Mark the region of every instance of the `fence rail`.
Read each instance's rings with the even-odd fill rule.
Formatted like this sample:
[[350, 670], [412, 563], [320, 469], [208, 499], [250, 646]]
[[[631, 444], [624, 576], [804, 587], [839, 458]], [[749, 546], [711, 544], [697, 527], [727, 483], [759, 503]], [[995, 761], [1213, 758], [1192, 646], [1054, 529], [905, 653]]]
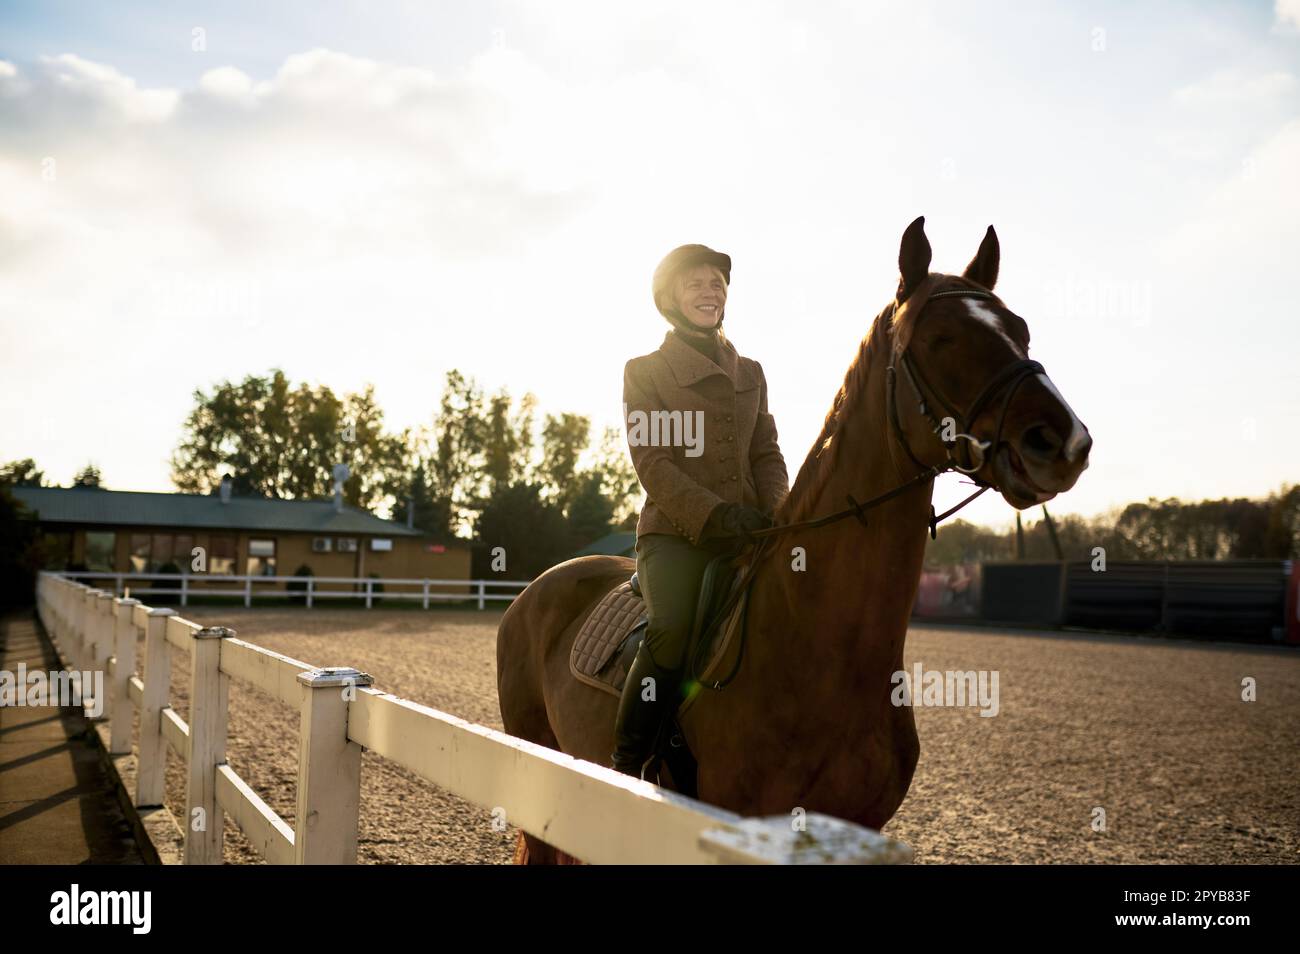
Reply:
[[[228, 816], [270, 863], [355, 863], [360, 813], [361, 754], [364, 748], [492, 812], [494, 823], [509, 823], [582, 860], [597, 863], [894, 863], [911, 861], [910, 847], [872, 830], [819, 814], [746, 818], [375, 689], [368, 675], [349, 668], [318, 668], [241, 640], [227, 627], [202, 627], [165, 608], [152, 608], [52, 573], [42, 573], [37, 587], [39, 617], [70, 670], [105, 672], [103, 700], [81, 700], [90, 712], [101, 701], [112, 755], [136, 757], [134, 804], [140, 810], [162, 807], [167, 750], [174, 752], [185, 767], [184, 864], [220, 864], [224, 820]], [[289, 825], [235, 772], [226, 759], [229, 680], [254, 687], [297, 709], [300, 717], [296, 825]], [[190, 721], [182, 720], [169, 703], [172, 652], [189, 658]], [[132, 719], [139, 712], [138, 754], [131, 746]], [[137, 640], [144, 636], [143, 674], [137, 670]]]
[[[134, 587], [137, 596], [180, 596], [180, 606], [187, 606], [191, 596], [205, 597], [216, 596], [242, 598], [245, 606], [252, 606], [253, 597], [302, 600], [309, 609], [317, 600], [328, 599], [364, 600], [366, 608], [372, 608], [374, 601], [401, 600], [420, 600], [425, 610], [435, 601], [456, 602], [475, 601], [481, 611], [488, 602], [512, 602], [528, 581], [334, 577], [314, 577], [271, 575], [224, 575], [165, 573], [123, 573], [108, 571], [56, 571], [52, 575], [73, 580], [113, 580], [113, 596], [127, 596], [128, 584], [139, 582], [180, 584], [167, 587]], [[513, 587], [515, 592], [488, 592], [491, 587]], [[433, 587], [451, 588], [457, 592], [434, 592]], [[319, 589], [322, 584], [351, 589]], [[407, 588], [397, 592], [389, 587]]]

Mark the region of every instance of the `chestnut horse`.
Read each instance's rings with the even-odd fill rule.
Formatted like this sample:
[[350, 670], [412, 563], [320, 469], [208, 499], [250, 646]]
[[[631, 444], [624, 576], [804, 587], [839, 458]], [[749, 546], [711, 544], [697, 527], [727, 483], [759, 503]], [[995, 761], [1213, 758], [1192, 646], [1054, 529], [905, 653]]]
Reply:
[[[720, 691], [706, 690], [681, 717], [681, 728], [698, 763], [698, 798], [746, 816], [789, 814], [796, 806], [879, 829], [893, 816], [908, 790], [920, 750], [911, 707], [891, 705], [892, 673], [903, 669], [904, 639], [922, 569], [934, 482], [924, 472], [952, 469], [956, 449], [963, 469], [1019, 510], [1039, 504], [1072, 487], [1087, 464], [1092, 438], [1039, 366], [1027, 360], [1029, 329], [994, 294], [1000, 250], [992, 226], [962, 276], [930, 273], [931, 250], [920, 217], [903, 234], [900, 253], [901, 278], [895, 301], [877, 317], [844, 378], [822, 430], [775, 517], [779, 526], [807, 521], [921, 479], [858, 518], [780, 532], [754, 561], [744, 660], [733, 681]], [[600, 556], [569, 560], [538, 576], [509, 607], [499, 626], [497, 654], [499, 700], [505, 732], [601, 765], [609, 766], [618, 698], [577, 681], [569, 672], [570, 649], [578, 628], [601, 597], [629, 577], [636, 563], [630, 558]], [[538, 838], [520, 833], [516, 862], [564, 863], [572, 860]], [[789, 555], [796, 546], [804, 551], [802, 568]]]

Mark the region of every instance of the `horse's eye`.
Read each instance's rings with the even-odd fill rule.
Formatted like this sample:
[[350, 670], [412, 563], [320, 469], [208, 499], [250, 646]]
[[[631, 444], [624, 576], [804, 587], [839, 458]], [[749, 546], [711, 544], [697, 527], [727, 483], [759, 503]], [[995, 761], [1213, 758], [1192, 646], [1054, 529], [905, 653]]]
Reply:
[[948, 335], [939, 335], [932, 340], [930, 344], [931, 348], [936, 350], [951, 345], [955, 339]]

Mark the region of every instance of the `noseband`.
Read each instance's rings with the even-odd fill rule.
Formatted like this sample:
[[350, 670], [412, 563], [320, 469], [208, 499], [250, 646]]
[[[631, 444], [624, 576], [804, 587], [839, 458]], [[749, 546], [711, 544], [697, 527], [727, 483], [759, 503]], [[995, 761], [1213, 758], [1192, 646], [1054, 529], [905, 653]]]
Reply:
[[[1000, 370], [987, 384], [964, 414], [943, 396], [939, 390], [928, 382], [909, 354], [911, 340], [899, 355], [902, 370], [916, 398], [919, 411], [926, 419], [944, 447], [949, 469], [955, 469], [967, 474], [973, 474], [984, 466], [988, 449], [999, 446], [1010, 400], [1023, 382], [1034, 375], [1045, 372], [1040, 362], [1028, 359], [1013, 361]], [[886, 393], [890, 422], [897, 440], [912, 461], [924, 471], [931, 469], [914, 454], [903, 432], [898, 415], [895, 394], [897, 374], [892, 363], [887, 369]], [[993, 441], [979, 441], [971, 432], [976, 421], [996, 395], [1005, 389]], [[954, 289], [931, 294], [925, 303], [944, 298], [961, 298], [981, 300], [997, 300], [990, 293], [973, 289]], [[951, 440], [945, 439], [945, 425], [930, 407], [927, 392], [945, 411], [958, 429]], [[991, 485], [977, 477], [972, 477], [975, 483], [986, 490]], [[968, 448], [964, 460], [955, 453], [960, 445]], [[918, 325], [924, 314], [924, 304], [917, 320]]]

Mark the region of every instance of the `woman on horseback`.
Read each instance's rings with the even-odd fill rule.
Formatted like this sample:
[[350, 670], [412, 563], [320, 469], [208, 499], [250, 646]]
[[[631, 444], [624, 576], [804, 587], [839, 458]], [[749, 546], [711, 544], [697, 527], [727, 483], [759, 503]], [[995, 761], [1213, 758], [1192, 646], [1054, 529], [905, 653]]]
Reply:
[[788, 477], [773, 418], [767, 407], [767, 387], [760, 363], [740, 356], [721, 330], [731, 270], [731, 257], [702, 245], [684, 245], [669, 253], [655, 271], [652, 286], [655, 305], [672, 326], [658, 350], [626, 362], [624, 381], [624, 403], [631, 459], [648, 498], [637, 523], [637, 574], [649, 617], [646, 635], [627, 676], [618, 710], [612, 766], [639, 778], [663, 719], [676, 708], [702, 576], [709, 561], [750, 533], [771, 525], [774, 510], [788, 492]]

